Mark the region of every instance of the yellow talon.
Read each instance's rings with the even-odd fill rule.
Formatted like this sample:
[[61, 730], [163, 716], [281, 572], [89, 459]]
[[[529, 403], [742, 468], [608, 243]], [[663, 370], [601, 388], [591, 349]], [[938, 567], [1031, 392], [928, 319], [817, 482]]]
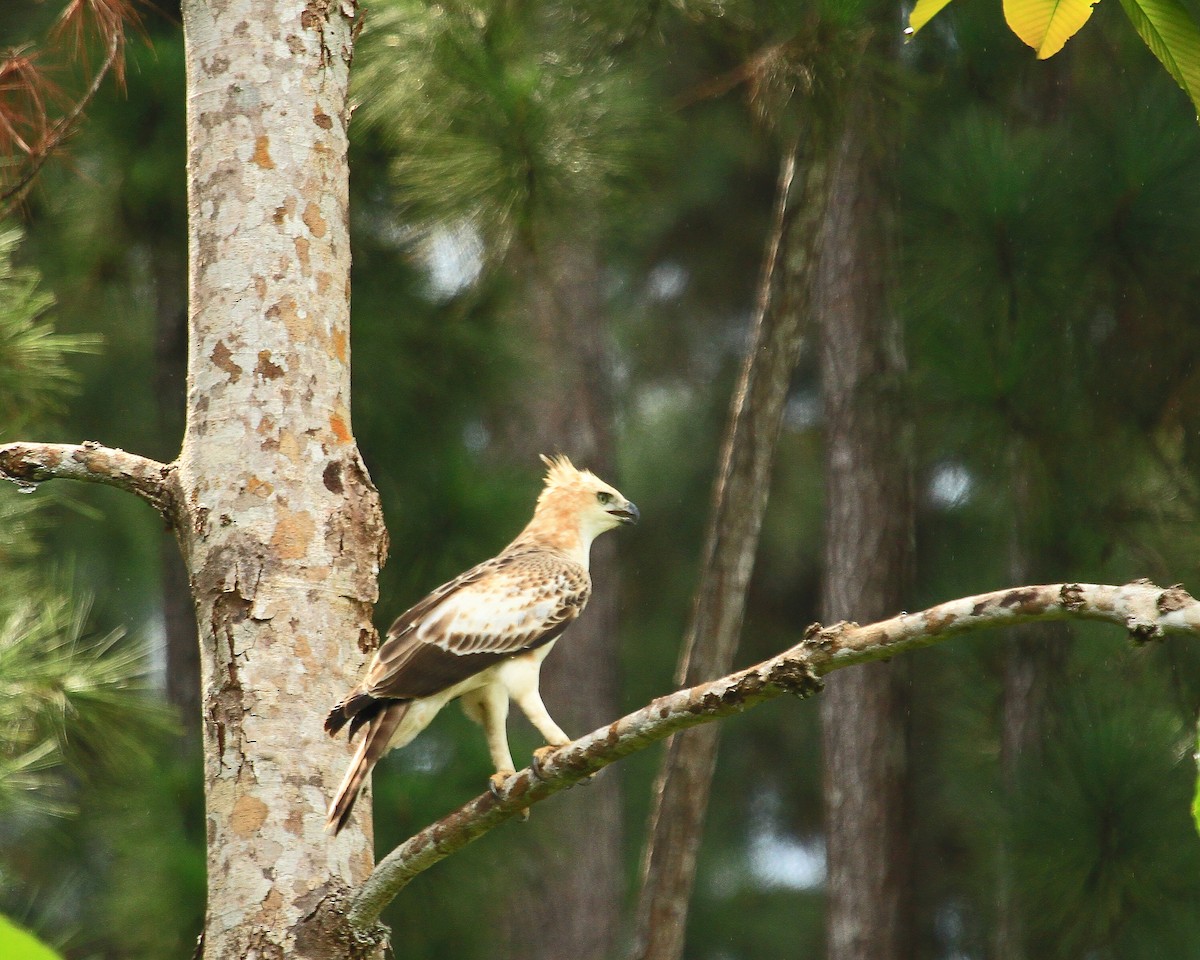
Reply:
[[513, 776], [516, 771], [498, 771], [489, 777], [489, 791], [496, 800], [501, 799], [501, 792], [505, 786], [509, 778]]
[[543, 765], [551, 753], [559, 748], [553, 745], [545, 745], [533, 751], [531, 766], [531, 770], [538, 779], [543, 781], [546, 779], [542, 771]]
[[[508, 779], [514, 775], [516, 771], [498, 771], [489, 777], [489, 791], [497, 801], [501, 801], [501, 792], [507, 784]], [[527, 807], [518, 814], [520, 819], [523, 823], [529, 819], [529, 811]]]

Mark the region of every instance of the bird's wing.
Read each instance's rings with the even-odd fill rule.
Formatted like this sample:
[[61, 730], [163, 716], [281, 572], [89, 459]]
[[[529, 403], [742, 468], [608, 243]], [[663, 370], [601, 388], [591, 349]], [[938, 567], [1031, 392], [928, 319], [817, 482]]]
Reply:
[[590, 579], [585, 568], [556, 553], [533, 550], [504, 553], [472, 569], [439, 588], [396, 620], [361, 684], [362, 691], [372, 697], [407, 699], [429, 696], [450, 687], [502, 659], [544, 644], [558, 636], [579, 614], [590, 595]]

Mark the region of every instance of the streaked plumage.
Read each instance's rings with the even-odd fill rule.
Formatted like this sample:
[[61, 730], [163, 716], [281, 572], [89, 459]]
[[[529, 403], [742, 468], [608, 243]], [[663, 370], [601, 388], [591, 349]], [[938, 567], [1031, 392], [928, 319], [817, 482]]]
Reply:
[[548, 715], [538, 692], [540, 665], [558, 637], [578, 616], [590, 597], [589, 554], [593, 537], [622, 523], [636, 522], [638, 509], [617, 491], [587, 471], [577, 471], [566, 457], [543, 458], [549, 470], [531, 522], [502, 552], [433, 591], [394, 622], [361, 681], [330, 713], [324, 728], [334, 736], [348, 723], [351, 740], [363, 725], [367, 730], [330, 807], [328, 825], [336, 833], [345, 825], [367, 774], [387, 750], [407, 745], [450, 700], [461, 696], [465, 712], [484, 727], [497, 780], [514, 771], [505, 725], [510, 700], [515, 701], [551, 746], [560, 746], [571, 741]]

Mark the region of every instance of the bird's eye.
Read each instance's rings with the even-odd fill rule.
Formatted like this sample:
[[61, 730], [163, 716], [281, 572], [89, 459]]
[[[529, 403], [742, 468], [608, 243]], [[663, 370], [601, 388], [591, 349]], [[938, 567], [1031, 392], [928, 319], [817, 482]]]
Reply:
[[599, 491], [596, 495], [598, 502], [603, 505], [606, 505], [613, 501], [613, 497], [611, 493], [604, 491]]

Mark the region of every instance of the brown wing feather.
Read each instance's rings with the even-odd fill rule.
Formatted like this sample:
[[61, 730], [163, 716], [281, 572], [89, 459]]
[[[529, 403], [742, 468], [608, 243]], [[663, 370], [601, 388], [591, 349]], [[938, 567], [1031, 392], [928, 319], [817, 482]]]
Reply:
[[[544, 644], [560, 635], [582, 610], [590, 593], [590, 580], [585, 569], [563, 557], [542, 550], [503, 554], [469, 571], [401, 615], [388, 631], [389, 640], [380, 648], [360, 687], [371, 696], [407, 699], [428, 696], [441, 691], [503, 659]], [[517, 625], [500, 623], [492, 630], [486, 610], [517, 602], [529, 610], [528, 621]], [[464, 615], [464, 607], [474, 611], [477, 606], [480, 611], [476, 617]]]
[[[324, 728], [333, 736], [350, 720], [352, 734], [381, 709], [380, 704], [427, 697], [448, 688], [503, 659], [547, 643], [559, 636], [580, 613], [590, 595], [590, 579], [585, 568], [558, 554], [541, 549], [525, 548], [508, 551], [467, 571], [454, 580], [440, 586], [397, 618], [388, 631], [388, 640], [379, 648], [362, 681], [331, 711]], [[528, 610], [527, 622], [509, 623], [490, 630], [488, 609], [499, 607], [501, 617]], [[463, 613], [478, 613], [483, 622], [475, 622]]]

